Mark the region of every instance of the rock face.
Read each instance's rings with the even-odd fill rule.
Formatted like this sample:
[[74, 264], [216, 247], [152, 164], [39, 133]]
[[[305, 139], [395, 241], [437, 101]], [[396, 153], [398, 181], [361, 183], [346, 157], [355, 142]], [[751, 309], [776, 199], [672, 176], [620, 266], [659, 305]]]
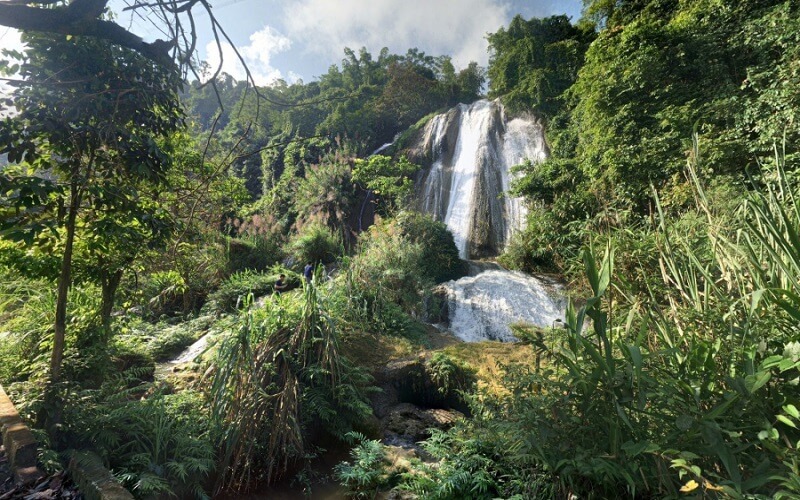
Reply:
[[428, 360], [425, 355], [391, 362], [376, 375], [376, 382], [382, 391], [372, 396], [373, 411], [378, 419], [383, 440], [385, 444], [407, 447], [414, 447], [415, 443], [430, 437], [430, 428], [445, 430], [452, 426], [459, 418], [463, 418], [467, 408], [457, 391], [467, 387], [458, 387], [442, 388], [432, 377], [428, 368]]
[[465, 416], [456, 410], [448, 409], [423, 408], [407, 403], [402, 403], [390, 408], [388, 414], [382, 421], [384, 433], [384, 438], [391, 442], [399, 442], [406, 441], [417, 442], [430, 437], [430, 428], [445, 430], [453, 426], [457, 420]]
[[511, 168], [527, 159], [537, 163], [546, 157], [547, 149], [541, 124], [531, 117], [509, 119], [499, 101], [480, 100], [470, 105], [462, 104], [430, 120], [423, 133], [408, 151], [413, 161], [431, 166], [418, 178], [417, 189], [420, 209], [446, 224], [453, 234], [462, 259], [495, 256], [499, 254], [512, 233], [523, 226], [527, 212], [521, 199], [507, 196], [512, 178]]

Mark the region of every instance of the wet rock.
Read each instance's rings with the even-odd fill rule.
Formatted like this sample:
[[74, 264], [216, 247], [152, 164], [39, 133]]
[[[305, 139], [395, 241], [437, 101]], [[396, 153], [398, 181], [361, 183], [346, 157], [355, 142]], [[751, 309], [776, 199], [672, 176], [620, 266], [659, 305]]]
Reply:
[[382, 370], [375, 374], [375, 383], [382, 390], [371, 396], [371, 402], [376, 417], [383, 418], [388, 414], [390, 408], [400, 402], [400, 391], [411, 382], [424, 378], [424, 357], [419, 357], [402, 359], [389, 362]]
[[431, 435], [430, 429], [446, 430], [453, 426], [457, 420], [464, 417], [463, 413], [450, 409], [422, 408], [409, 403], [402, 403], [391, 408], [386, 417], [382, 420], [384, 429], [384, 435], [390, 438], [394, 436], [409, 439], [414, 442], [426, 439]]
[[377, 386], [382, 390], [371, 396], [373, 411], [378, 418], [386, 417], [390, 409], [399, 403], [407, 403], [426, 408], [453, 408], [463, 413], [468, 413], [469, 409], [459, 391], [471, 391], [474, 387], [474, 375], [461, 370], [447, 380], [436, 378], [435, 357], [422, 355], [390, 362], [381, 370], [374, 374]]

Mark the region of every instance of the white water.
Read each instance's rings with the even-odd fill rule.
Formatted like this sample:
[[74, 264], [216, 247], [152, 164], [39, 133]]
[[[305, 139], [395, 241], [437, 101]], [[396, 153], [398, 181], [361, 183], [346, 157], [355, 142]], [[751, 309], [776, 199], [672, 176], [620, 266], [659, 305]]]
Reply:
[[487, 340], [496, 340], [509, 342], [516, 341], [509, 325], [520, 323], [550, 328], [557, 320], [564, 320], [565, 302], [560, 286], [523, 273], [498, 269], [489, 269], [476, 274], [443, 284], [447, 294], [449, 321], [449, 329], [463, 341], [472, 342]]
[[487, 101], [480, 101], [469, 107], [462, 105], [459, 128], [459, 134], [452, 163], [451, 183], [447, 210], [444, 219], [445, 224], [451, 229], [461, 258], [468, 258], [467, 242], [469, 237], [470, 225], [473, 213], [475, 184], [478, 173], [477, 166], [481, 164], [479, 160], [483, 155], [491, 153], [485, 139], [485, 131], [490, 129], [491, 119], [491, 110]]
[[447, 113], [434, 117], [427, 125], [423, 148], [432, 160], [432, 165], [425, 177], [421, 191], [421, 208], [446, 224], [453, 234], [461, 259], [498, 255], [513, 233], [523, 228], [527, 212], [522, 200], [507, 195], [512, 180], [511, 167], [529, 159], [536, 164], [546, 156], [546, 146], [541, 125], [536, 120], [519, 118], [508, 121], [502, 105], [497, 101], [480, 100], [470, 105], [461, 104]]
[[[516, 118], [506, 123], [506, 132], [504, 138], [502, 157], [505, 163], [502, 189], [504, 193], [509, 191], [511, 182], [519, 176], [511, 171], [512, 167], [522, 164], [527, 158], [534, 164], [545, 160], [547, 155], [547, 148], [541, 125], [537, 122]], [[512, 234], [523, 229], [527, 219], [527, 209], [521, 197], [505, 196], [507, 214], [506, 233], [506, 243], [510, 240]]]

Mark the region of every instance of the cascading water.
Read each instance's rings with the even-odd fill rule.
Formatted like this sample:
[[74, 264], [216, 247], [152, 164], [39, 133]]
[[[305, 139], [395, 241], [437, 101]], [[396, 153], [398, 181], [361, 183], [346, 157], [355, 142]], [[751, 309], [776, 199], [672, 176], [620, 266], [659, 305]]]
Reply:
[[509, 271], [497, 266], [443, 285], [446, 295], [449, 320], [449, 329], [462, 340], [469, 342], [486, 340], [515, 341], [510, 325], [515, 324], [527, 324], [542, 327], [551, 327], [555, 322], [563, 320], [565, 305], [560, 285], [519, 272]]
[[420, 208], [446, 224], [453, 234], [460, 256], [465, 259], [495, 256], [500, 253], [513, 232], [522, 228], [527, 213], [521, 199], [507, 195], [512, 179], [511, 167], [528, 159], [535, 163], [546, 157], [546, 145], [541, 124], [534, 119], [516, 118], [509, 121], [499, 101], [480, 100], [470, 105], [461, 104], [446, 113], [434, 117], [426, 127], [423, 140], [412, 149], [414, 156], [430, 159], [432, 163], [420, 181]]
[[[480, 100], [470, 105], [462, 104], [432, 119], [427, 125], [420, 141], [410, 149], [413, 158], [429, 160], [431, 166], [419, 179], [418, 190], [421, 209], [446, 224], [452, 233], [461, 259], [492, 257], [499, 254], [514, 232], [523, 228], [527, 213], [523, 200], [508, 195], [513, 176], [510, 168], [527, 160], [537, 164], [547, 156], [547, 148], [541, 123], [532, 118], [516, 118], [509, 120], [499, 101]], [[473, 271], [470, 276], [443, 284], [448, 306], [449, 329], [464, 341], [493, 340], [516, 341], [509, 325], [520, 322], [547, 328], [564, 317], [564, 304], [559, 286], [522, 273], [508, 271], [496, 266], [483, 265], [483, 269]]]

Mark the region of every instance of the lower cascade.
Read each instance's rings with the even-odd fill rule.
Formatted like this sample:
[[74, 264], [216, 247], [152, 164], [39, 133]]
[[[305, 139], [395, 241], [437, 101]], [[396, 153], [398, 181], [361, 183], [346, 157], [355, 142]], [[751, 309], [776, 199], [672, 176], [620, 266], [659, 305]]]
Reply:
[[442, 286], [446, 295], [449, 329], [460, 339], [467, 342], [490, 340], [512, 342], [516, 340], [509, 325], [516, 324], [524, 324], [542, 327], [550, 327], [564, 319], [565, 301], [561, 286], [551, 280], [528, 275], [517, 271], [509, 271], [496, 266], [486, 269], [479, 269], [470, 276], [446, 283]]

